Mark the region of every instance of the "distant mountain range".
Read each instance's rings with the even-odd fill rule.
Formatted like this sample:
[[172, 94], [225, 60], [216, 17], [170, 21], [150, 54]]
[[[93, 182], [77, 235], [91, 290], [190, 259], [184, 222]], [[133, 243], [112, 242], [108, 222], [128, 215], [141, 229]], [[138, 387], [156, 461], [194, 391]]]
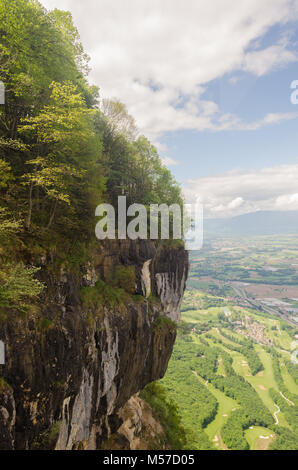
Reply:
[[217, 234], [222, 235], [258, 235], [293, 234], [298, 234], [298, 211], [259, 211], [230, 218], [220, 219], [205, 219], [204, 224], [204, 233], [213, 235]]

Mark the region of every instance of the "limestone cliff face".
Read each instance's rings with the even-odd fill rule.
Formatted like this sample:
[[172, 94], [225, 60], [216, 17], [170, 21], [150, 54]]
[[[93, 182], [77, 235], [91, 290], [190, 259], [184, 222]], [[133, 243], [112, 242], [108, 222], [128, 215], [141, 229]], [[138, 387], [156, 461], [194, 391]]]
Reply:
[[[98, 449], [124, 424], [123, 411], [129, 400], [148, 383], [162, 377], [166, 370], [176, 335], [175, 327], [170, 321], [155, 321], [165, 316], [176, 322], [179, 318], [180, 308], [188, 272], [188, 257], [183, 248], [167, 248], [149, 241], [111, 241], [100, 244], [96, 255], [81, 272], [75, 275], [62, 268], [59, 276], [50, 273], [53, 260], [43, 259], [42, 276], [48, 287], [40, 307], [23, 318], [18, 314], [11, 314], [7, 320], [0, 323], [0, 340], [4, 341], [6, 349], [6, 363], [0, 367], [0, 449]], [[113, 307], [104, 304], [99, 312], [82, 306], [80, 299], [80, 289], [85, 286], [93, 286], [98, 279], [106, 280], [116, 265], [132, 266], [136, 274], [136, 293], [143, 296], [143, 301], [129, 300], [124, 306]]]
[[165, 431], [159, 422], [154, 417], [154, 413], [150, 406], [136, 394], [132, 397], [130, 399], [118, 413], [122, 421], [122, 425], [115, 434], [114, 434], [104, 443], [103, 448], [107, 450], [166, 450], [170, 449]]

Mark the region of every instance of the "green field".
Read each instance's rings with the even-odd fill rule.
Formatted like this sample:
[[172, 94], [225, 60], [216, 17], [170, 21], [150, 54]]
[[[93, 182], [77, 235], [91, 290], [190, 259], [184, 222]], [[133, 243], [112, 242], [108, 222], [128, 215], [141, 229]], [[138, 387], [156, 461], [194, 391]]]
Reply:
[[[295, 328], [285, 327], [280, 319], [235, 305], [223, 297], [217, 297], [195, 289], [186, 291], [183, 307], [182, 321], [178, 330], [178, 338], [168, 372], [162, 382], [167, 387], [169, 395], [176, 402], [185, 427], [192, 430], [197, 437], [196, 448], [212, 448], [220, 450], [246, 447], [252, 450], [264, 450], [270, 448], [292, 446], [298, 427], [296, 412], [298, 405], [298, 386], [283, 362], [290, 359], [291, 344], [296, 333]], [[209, 399], [212, 417], [205, 425], [198, 415], [193, 419], [194, 409], [200, 401], [201, 388], [194, 390], [195, 385], [194, 378], [205, 390], [204, 400], [207, 404]], [[261, 362], [260, 370], [253, 374], [248, 363], [251, 359], [249, 353], [256, 354]], [[273, 351], [277, 358], [283, 383], [282, 389], [273, 367]], [[234, 392], [220, 388], [228, 386], [230, 380], [236, 380], [239, 386], [238, 395], [232, 396]], [[251, 396], [248, 408], [240, 397], [248, 393]], [[240, 439], [232, 435], [232, 430], [240, 424]], [[256, 329], [259, 334], [259, 341], [254, 340], [253, 333]], [[272, 390], [277, 393], [281, 403], [272, 396]], [[190, 382], [185, 386], [185, 381], [187, 376], [191, 376]], [[258, 403], [258, 411], [254, 410], [254, 402]], [[214, 398], [217, 402], [216, 413], [214, 409]], [[231, 446], [235, 437], [235, 447]], [[204, 406], [200, 413], [205, 413]]]
[[[192, 269], [189, 286], [206, 290], [210, 289], [216, 291], [215, 285], [212, 279], [230, 282], [232, 280], [239, 280], [247, 282], [251, 281], [278, 285], [293, 285], [297, 286], [298, 281], [297, 261], [298, 257], [297, 236], [282, 236], [253, 237], [215, 238], [206, 240], [203, 248], [198, 254], [195, 252], [191, 253]], [[206, 281], [205, 277], [211, 278]]]
[[210, 383], [208, 383], [201, 378], [202, 377], [197, 376], [200, 381], [205, 384], [209, 391], [214, 395], [217, 400], [219, 405], [215, 419], [206, 427], [205, 431], [208, 436], [217, 448], [223, 449], [221, 442], [220, 430], [230, 414], [238, 408], [237, 402], [234, 400], [228, 397], [223, 393], [217, 389]]
[[298, 386], [288, 372], [283, 362], [282, 364], [282, 368], [281, 370], [283, 379], [286, 386], [291, 393], [298, 395]]
[[274, 437], [274, 435], [271, 430], [261, 427], [257, 426], [253, 426], [252, 429], [248, 429], [245, 433], [245, 436], [249, 444], [250, 449], [253, 450], [267, 450], [269, 446], [269, 444], [273, 441]]

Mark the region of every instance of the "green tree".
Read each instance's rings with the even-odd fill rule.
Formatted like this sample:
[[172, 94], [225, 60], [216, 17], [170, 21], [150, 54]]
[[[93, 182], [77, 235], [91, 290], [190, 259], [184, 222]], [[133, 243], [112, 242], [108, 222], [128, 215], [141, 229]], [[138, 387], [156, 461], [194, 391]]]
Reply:
[[[51, 226], [55, 216], [58, 204], [63, 203], [70, 205], [71, 201], [70, 194], [72, 185], [75, 185], [75, 179], [82, 181], [87, 170], [96, 170], [95, 166], [100, 155], [100, 145], [96, 148], [96, 138], [93, 127], [94, 110], [87, 108], [83, 98], [74, 85], [69, 82], [62, 85], [53, 81], [51, 85], [52, 92], [49, 103], [41, 111], [38, 115], [24, 120], [24, 125], [18, 130], [22, 134], [29, 135], [34, 142], [31, 146], [31, 153], [36, 155], [36, 158], [27, 162], [33, 167], [33, 171], [25, 174], [24, 179], [29, 186], [29, 200], [28, 205], [27, 228], [31, 227], [34, 188], [37, 188], [37, 208], [39, 205], [41, 196], [50, 201], [50, 216], [47, 227]], [[99, 182], [104, 180], [98, 175]]]
[[24, 311], [28, 308], [32, 299], [37, 297], [41, 293], [45, 286], [33, 275], [40, 269], [33, 267], [25, 267], [22, 262], [14, 265], [5, 265], [0, 268], [0, 310], [11, 308], [15, 308], [19, 310]]
[[126, 107], [123, 103], [118, 100], [114, 99], [102, 99], [100, 102], [100, 110], [102, 111], [103, 115], [107, 117], [110, 125], [110, 130], [114, 136], [119, 135], [123, 135], [126, 139], [130, 141], [134, 141], [138, 132], [135, 120], [128, 112]]

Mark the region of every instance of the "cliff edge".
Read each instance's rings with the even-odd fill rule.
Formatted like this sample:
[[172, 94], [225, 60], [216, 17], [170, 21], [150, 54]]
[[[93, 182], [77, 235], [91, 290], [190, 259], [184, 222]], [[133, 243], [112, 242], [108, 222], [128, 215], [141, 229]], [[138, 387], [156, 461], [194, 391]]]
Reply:
[[[0, 339], [5, 343], [6, 361], [0, 368], [0, 449], [100, 449], [121, 428], [127, 419], [123, 410], [127, 409], [129, 400], [149, 383], [162, 378], [165, 373], [176, 337], [175, 323], [179, 320], [181, 304], [188, 272], [188, 255], [183, 247], [172, 247], [145, 240], [116, 240], [99, 243], [93, 258], [75, 274], [60, 266], [58, 275], [53, 268], [55, 260], [48, 257], [41, 260], [40, 277], [47, 287], [41, 303], [27, 315], [12, 314], [1, 324]], [[101, 288], [97, 281], [104, 283], [113, 278], [115, 267], [129, 268], [134, 274], [134, 292], [121, 303], [113, 300], [96, 302], [96, 294]], [[123, 447], [130, 448], [127, 429], [122, 435], [124, 440]], [[88, 303], [81, 300], [84, 288], [90, 294]]]

